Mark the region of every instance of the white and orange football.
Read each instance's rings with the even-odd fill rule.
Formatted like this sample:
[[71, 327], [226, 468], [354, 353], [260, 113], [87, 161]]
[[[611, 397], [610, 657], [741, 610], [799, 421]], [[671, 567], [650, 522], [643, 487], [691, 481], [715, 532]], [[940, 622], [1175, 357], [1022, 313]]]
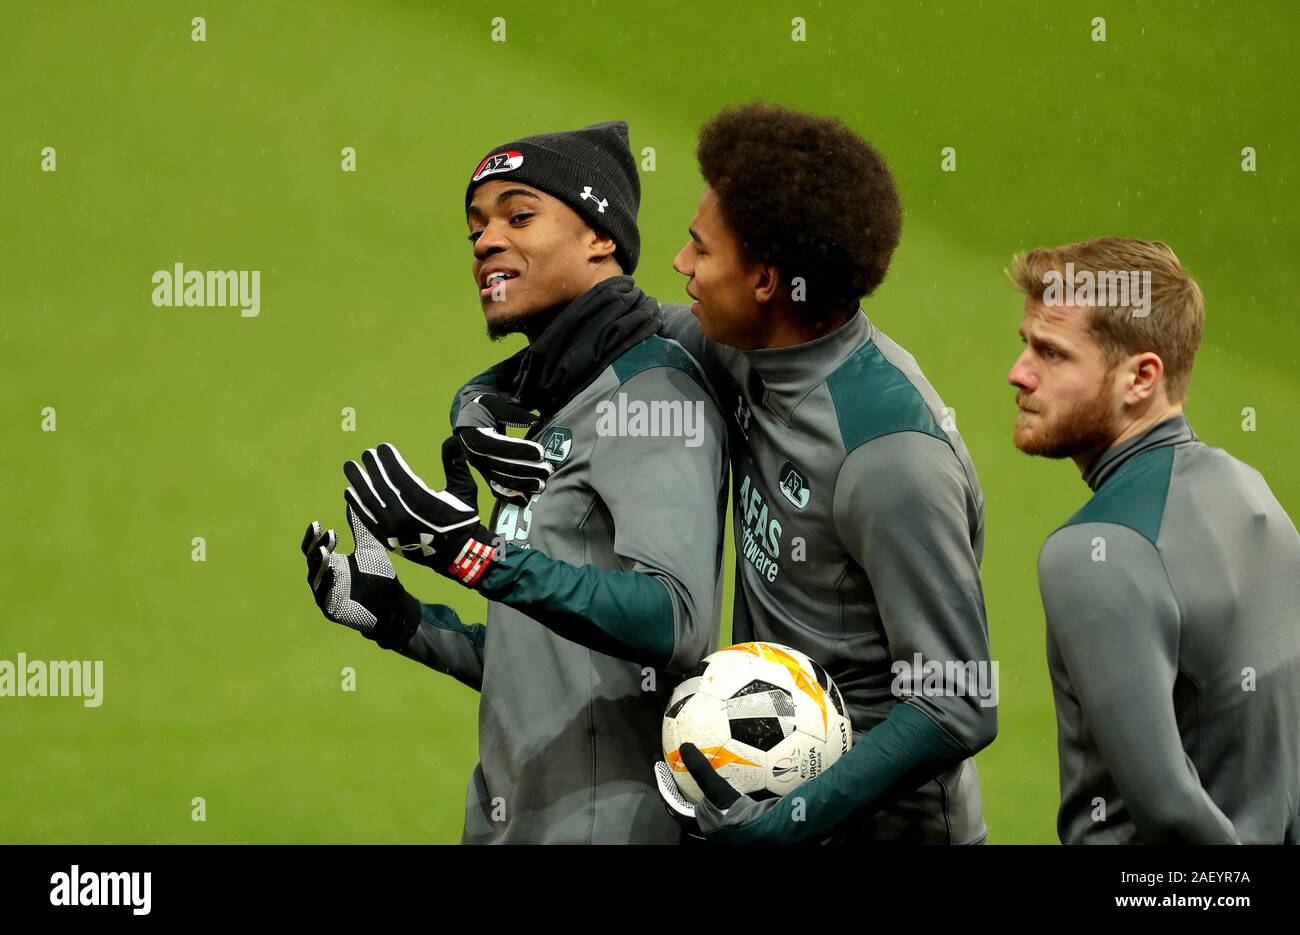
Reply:
[[694, 743], [724, 779], [741, 792], [759, 800], [785, 794], [832, 766], [852, 745], [852, 728], [840, 693], [824, 668], [800, 651], [774, 643], [748, 641], [710, 654], [673, 692], [661, 727], [664, 757], [684, 797], [693, 805], [701, 800], [701, 792], [683, 764], [679, 750], [681, 743]]

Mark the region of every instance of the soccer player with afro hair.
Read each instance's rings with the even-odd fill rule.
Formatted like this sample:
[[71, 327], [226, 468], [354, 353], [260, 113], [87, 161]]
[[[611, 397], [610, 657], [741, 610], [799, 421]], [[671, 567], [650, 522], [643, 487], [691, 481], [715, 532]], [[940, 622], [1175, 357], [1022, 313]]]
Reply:
[[[669, 807], [693, 818], [707, 841], [792, 843], [832, 839], [848, 842], [981, 843], [987, 835], [973, 756], [996, 737], [996, 693], [979, 568], [983, 545], [983, 498], [974, 467], [946, 407], [911, 355], [884, 333], [859, 304], [882, 284], [901, 233], [901, 205], [893, 179], [880, 152], [841, 121], [759, 103], [719, 112], [701, 129], [697, 154], [706, 187], [673, 268], [686, 277], [691, 310], [664, 307], [664, 334], [681, 342], [702, 364], [729, 418], [737, 572], [732, 639], [769, 641], [798, 648], [824, 667], [841, 691], [855, 734], [853, 746], [824, 773], [817, 762], [793, 763], [806, 781], [794, 794], [767, 798], [739, 794], [692, 744], [684, 744], [656, 768]], [[674, 791], [674, 777], [704, 793], [692, 811]], [[811, 685], [826, 705], [838, 700]]]

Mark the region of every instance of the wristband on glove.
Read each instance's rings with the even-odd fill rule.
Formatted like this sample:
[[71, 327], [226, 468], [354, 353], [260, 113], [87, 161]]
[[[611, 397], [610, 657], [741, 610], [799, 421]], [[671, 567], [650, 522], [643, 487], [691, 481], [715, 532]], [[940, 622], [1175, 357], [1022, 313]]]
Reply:
[[[380, 541], [406, 558], [474, 588], [495, 559], [491, 536], [472, 505], [475, 497], [459, 442], [453, 438], [443, 445], [443, 456], [449, 482], [447, 491], [434, 491], [409, 467], [396, 448], [387, 442], [365, 452], [362, 457], [364, 468], [351, 460], [344, 465], [344, 473], [351, 484], [344, 496], [369, 531]], [[452, 491], [462, 492], [471, 502], [467, 503]]]

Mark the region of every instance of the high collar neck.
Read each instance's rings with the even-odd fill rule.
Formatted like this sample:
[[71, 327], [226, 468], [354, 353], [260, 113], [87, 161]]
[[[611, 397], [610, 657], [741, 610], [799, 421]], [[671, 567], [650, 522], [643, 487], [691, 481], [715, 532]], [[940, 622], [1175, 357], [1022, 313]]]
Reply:
[[611, 361], [655, 331], [657, 303], [638, 288], [630, 276], [620, 275], [603, 280], [562, 308], [530, 345], [509, 359], [512, 390], [515, 401], [526, 408], [537, 410], [546, 416], [554, 413], [596, 378]]
[[774, 411], [788, 423], [791, 413], [810, 391], [822, 382], [859, 347], [871, 339], [875, 330], [861, 306], [843, 325], [814, 340], [782, 348], [752, 350], [742, 352], [763, 384], [763, 404]]
[[1154, 425], [1142, 433], [1118, 445], [1113, 446], [1098, 456], [1083, 474], [1083, 479], [1095, 493], [1124, 464], [1139, 454], [1154, 448], [1196, 440], [1196, 436], [1189, 424], [1184, 414], [1180, 413]]

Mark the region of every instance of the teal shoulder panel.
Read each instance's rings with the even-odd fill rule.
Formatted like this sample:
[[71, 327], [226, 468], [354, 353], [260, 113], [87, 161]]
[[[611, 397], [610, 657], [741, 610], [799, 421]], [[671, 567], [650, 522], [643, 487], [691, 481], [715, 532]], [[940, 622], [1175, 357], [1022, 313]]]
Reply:
[[901, 370], [885, 358], [874, 341], [870, 341], [856, 351], [829, 376], [826, 383], [833, 402], [846, 452], [850, 452], [876, 438], [901, 432], [914, 431], [933, 436], [951, 445], [950, 440], [937, 422], [921, 394]]
[[708, 390], [707, 384], [693, 358], [678, 344], [656, 335], [651, 335], [615, 359], [611, 365], [621, 385], [643, 371], [663, 367], [675, 369], [687, 374], [703, 389]]
[[1062, 528], [1085, 523], [1111, 523], [1134, 529], [1155, 545], [1158, 538], [1164, 513], [1172, 474], [1175, 446], [1167, 445], [1138, 454], [1120, 468], [1083, 507], [1066, 522]]

